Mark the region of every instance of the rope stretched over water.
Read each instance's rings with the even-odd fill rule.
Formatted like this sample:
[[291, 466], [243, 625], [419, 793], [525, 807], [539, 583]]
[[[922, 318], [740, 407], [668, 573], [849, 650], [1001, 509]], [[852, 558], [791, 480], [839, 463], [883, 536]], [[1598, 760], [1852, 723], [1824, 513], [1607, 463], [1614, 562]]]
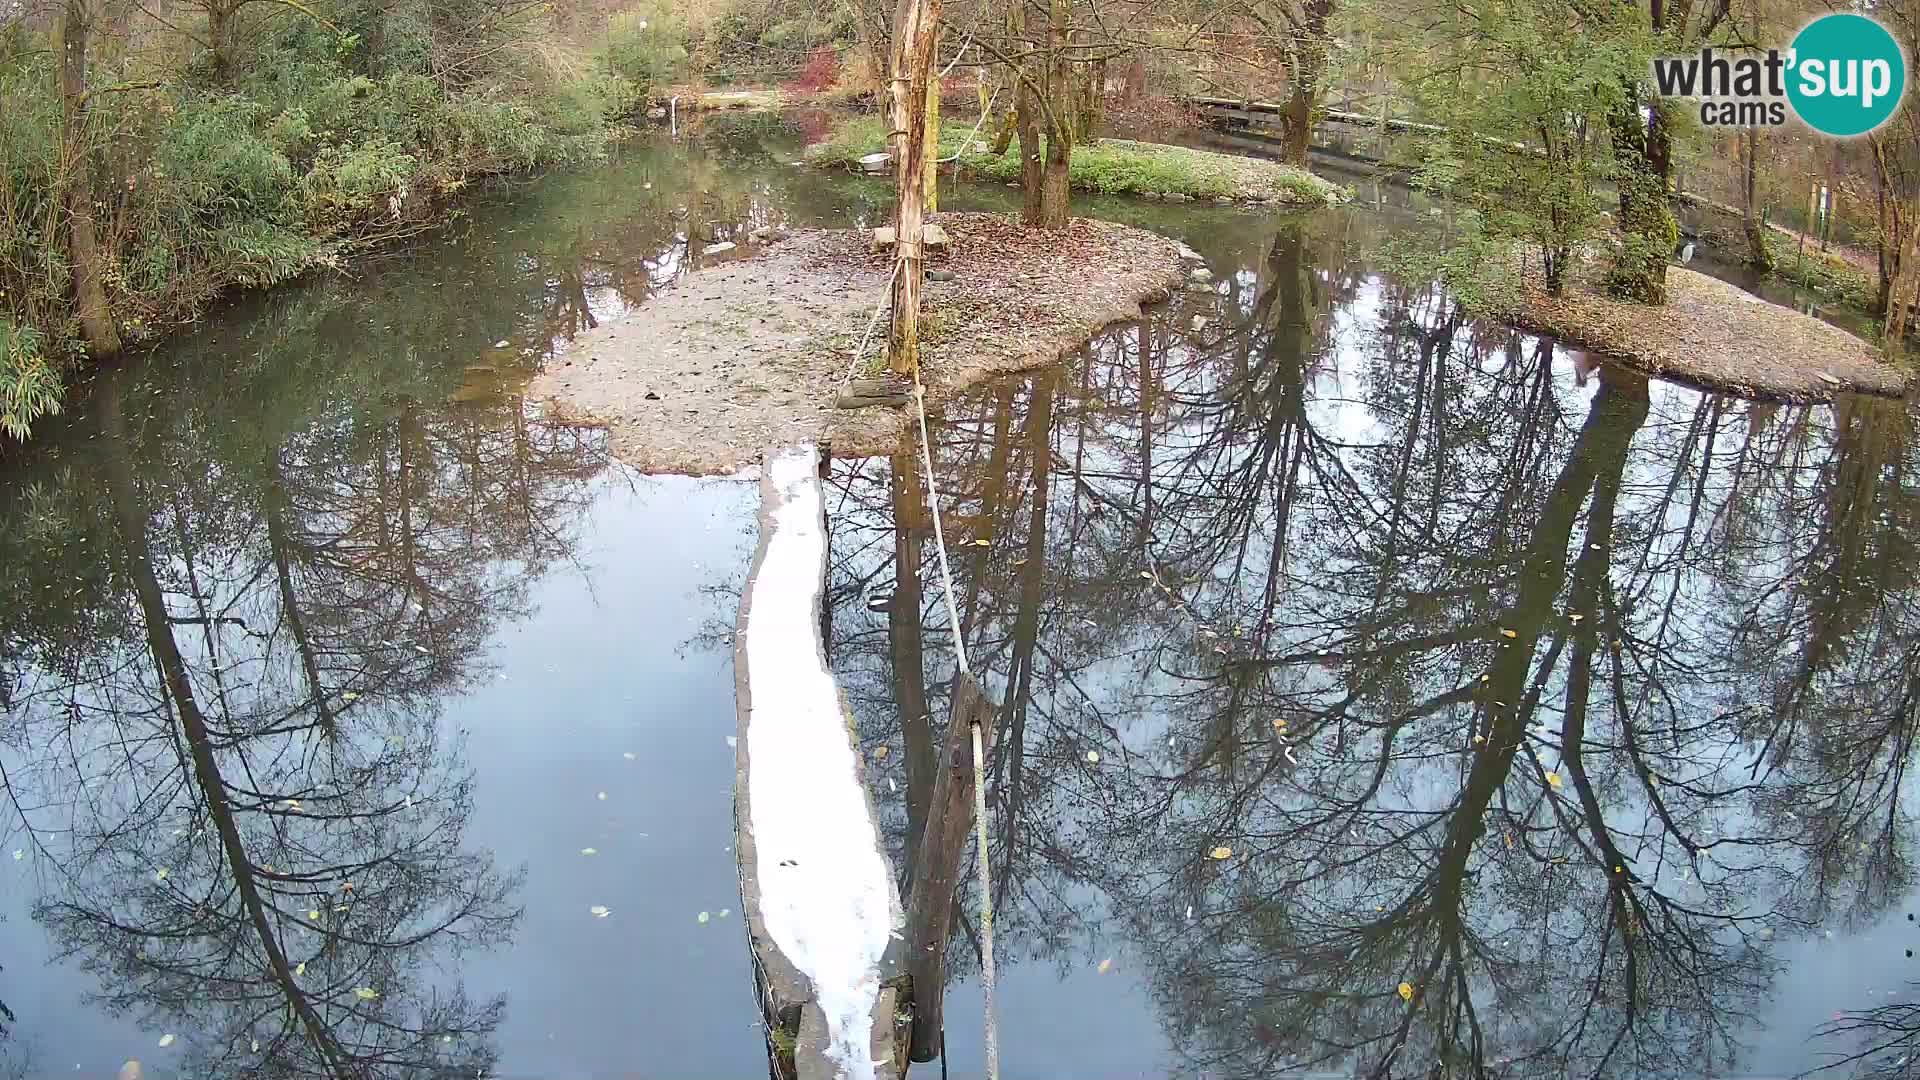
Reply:
[[[975, 830], [980, 906], [982, 977], [984, 992], [984, 1040], [987, 1080], [999, 1079], [995, 990], [994, 929], [985, 795], [984, 735], [977, 718], [969, 718], [973, 760]], [[916, 364], [913, 391], [923, 468], [925, 475], [944, 596], [958, 670], [963, 676], [972, 677], [961, 630], [939, 506], [939, 499], [930, 453], [930, 442], [924, 402], [924, 389]], [[896, 260], [887, 294], [877, 306], [843, 377], [843, 388], [850, 383], [882, 312], [887, 309], [893, 280], [897, 278], [902, 264]], [[973, 131], [976, 136], [990, 111], [996, 88]]]
[[[999, 1078], [995, 997], [994, 928], [985, 793], [983, 733], [976, 714], [970, 721], [973, 763], [975, 832], [980, 899], [981, 955], [984, 996], [984, 1041], [987, 1079], [995, 1080]], [[954, 591], [939, 509], [939, 499], [932, 465], [923, 387], [916, 367], [914, 374], [914, 395], [922, 463], [924, 468], [945, 601], [958, 669], [962, 675], [971, 677], [954, 597]]]

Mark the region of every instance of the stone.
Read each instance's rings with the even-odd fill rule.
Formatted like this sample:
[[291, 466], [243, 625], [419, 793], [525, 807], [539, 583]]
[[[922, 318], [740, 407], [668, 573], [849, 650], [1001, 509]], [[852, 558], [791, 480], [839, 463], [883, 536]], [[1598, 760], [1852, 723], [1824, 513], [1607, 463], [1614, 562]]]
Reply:
[[1160, 201], [1163, 197], [1161, 193], [1149, 191], [1141, 193], [1141, 197], [1147, 200], [1154, 201]]
[[677, 220], [684, 220], [688, 217], [689, 211], [684, 207], [675, 207], [669, 211], [669, 216]]
[[1224, 196], [1216, 196], [1211, 200], [1214, 205], [1219, 206], [1231, 205], [1234, 200]]
[[935, 269], [926, 271], [926, 279], [930, 281], [939, 282], [949, 282], [955, 280], [956, 276], [953, 271]]
[[657, 120], [667, 117], [667, 109], [656, 106], [648, 109], [646, 114], [649, 119]]
[[1188, 277], [1191, 282], [1198, 284], [1206, 284], [1213, 281], [1213, 273], [1204, 266], [1196, 266], [1189, 271]]
[[864, 156], [858, 159], [858, 164], [863, 172], [871, 174], [878, 174], [888, 172], [892, 163], [891, 155], [885, 152], [881, 152]]
[[1170, 192], [1164, 196], [1167, 201], [1184, 203], [1192, 201], [1192, 197], [1183, 193], [1174, 192]]
[[736, 244], [724, 241], [705, 246], [702, 253], [706, 255], [716, 255], [735, 250]]
[[[926, 251], [947, 250], [950, 246], [950, 241], [943, 228], [934, 224], [925, 224], [923, 228], [923, 246]], [[891, 227], [883, 227], [874, 229], [871, 247], [871, 251], [879, 252], [891, 249], [895, 243], [895, 230]]]
[[750, 230], [748, 234], [748, 239], [753, 242], [758, 243], [766, 243], [771, 237], [773, 231], [771, 227], [766, 226], [762, 226]]
[[1193, 317], [1190, 326], [1191, 332], [1198, 333], [1204, 330], [1208, 324], [1206, 317], [1197, 315]]

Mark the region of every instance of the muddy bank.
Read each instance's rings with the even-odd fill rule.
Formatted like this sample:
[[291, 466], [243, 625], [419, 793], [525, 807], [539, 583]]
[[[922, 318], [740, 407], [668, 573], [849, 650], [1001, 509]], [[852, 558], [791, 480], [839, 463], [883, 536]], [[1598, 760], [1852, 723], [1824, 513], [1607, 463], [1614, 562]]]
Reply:
[[[531, 383], [528, 393], [567, 419], [608, 427], [614, 453], [642, 470], [700, 475], [731, 472], [756, 462], [766, 446], [825, 440], [836, 454], [858, 456], [896, 451], [908, 434], [911, 412], [897, 407], [833, 408], [851, 362], [858, 376], [878, 374], [884, 366], [882, 324], [856, 363], [852, 355], [878, 304], [884, 302], [892, 256], [874, 250], [865, 230], [806, 231], [745, 250], [747, 254], [697, 272], [623, 319], [582, 334]], [[1114, 223], [1076, 219], [1064, 235], [1029, 231], [1000, 215], [948, 213], [933, 218], [951, 237], [950, 251], [932, 256], [923, 317], [922, 375], [931, 405], [987, 377], [1041, 366], [1077, 347], [1108, 323], [1138, 317], [1142, 302], [1163, 298], [1182, 279], [1182, 248], [1167, 238]]]
[[1668, 303], [1656, 307], [1607, 298], [1598, 291], [1598, 267], [1590, 264], [1568, 284], [1565, 297], [1550, 298], [1541, 286], [1536, 263], [1501, 318], [1516, 325], [1552, 335], [1569, 344], [1653, 375], [1754, 398], [1798, 402], [1826, 401], [1845, 390], [1895, 398], [1904, 392], [1908, 373], [1884, 361], [1877, 346], [1814, 317], [1763, 300], [1734, 285], [1677, 266], [1667, 269]]

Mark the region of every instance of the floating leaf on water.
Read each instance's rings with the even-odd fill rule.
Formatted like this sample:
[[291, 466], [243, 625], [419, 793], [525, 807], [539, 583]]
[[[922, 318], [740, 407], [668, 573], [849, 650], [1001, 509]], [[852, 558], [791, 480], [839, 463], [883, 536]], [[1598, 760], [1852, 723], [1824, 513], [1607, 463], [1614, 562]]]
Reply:
[[608, 797], [606, 791], [601, 791], [597, 793], [596, 798], [601, 801], [605, 801]]
[[164, 882], [170, 875], [170, 869], [163, 867], [157, 870], [155, 876], [156, 881]]
[[368, 1001], [374, 1000], [380, 997], [380, 993], [370, 987], [360, 987], [354, 989], [354, 993], [357, 998]]
[[1154, 576], [1151, 571], [1142, 570], [1139, 575], [1144, 579], [1149, 580], [1154, 580]]
[[726, 918], [730, 913], [730, 909], [724, 908], [718, 912], [718, 918]]
[[1232, 854], [1232, 849], [1227, 846], [1216, 846], [1210, 853], [1210, 857], [1216, 860], [1223, 860], [1229, 858]]
[[1100, 974], [1106, 974], [1111, 970], [1113, 963], [1112, 958], [1105, 958], [1097, 965], [1097, 972]]
[[729, 747], [737, 747], [737, 736], [730, 735], [726, 737], [726, 742]]
[[597, 849], [591, 847], [587, 847], [580, 850], [580, 854], [583, 856], [592, 856], [597, 854]]
[[704, 925], [708, 923], [711, 917], [709, 912], [705, 911], [700, 911], [697, 916], [697, 922]]
[[889, 756], [890, 752], [890, 748], [885, 745], [879, 745], [873, 751], [872, 756], [877, 760], [883, 760]]
[[633, 752], [623, 752], [623, 757], [627, 760], [637, 760], [637, 755]]
[[1561, 778], [1556, 771], [1546, 771], [1545, 776], [1548, 783], [1553, 787], [1557, 788], [1561, 786], [1562, 782]]
[[595, 905], [589, 908], [590, 914], [598, 918], [605, 918], [611, 913], [609, 908], [603, 905]]
[[1086, 758], [1089, 763], [1097, 764], [1100, 760], [1100, 754], [1095, 750], [1088, 750], [1086, 754]]
[[1403, 1001], [1411, 1002], [1414, 995], [1414, 988], [1412, 984], [1403, 981], [1398, 986], [1398, 992]]
[[163, 1035], [158, 1042], [158, 1047], [165, 1048], [171, 1046], [176, 1040], [176, 1035], [169, 1033]]
[[296, 967], [294, 972], [296, 976], [303, 976], [306, 969], [306, 962], [301, 962]]
[[250, 1041], [250, 1050], [253, 1052], [258, 1052], [260, 1047], [258, 1040], [257, 1039]]
[[296, 813], [301, 812], [302, 808], [299, 800], [290, 799], [284, 800], [285, 808]]
[[20, 849], [15, 849], [12, 854], [12, 858], [16, 861], [21, 861], [24, 857], [24, 851]]
[[318, 922], [322, 914], [316, 909], [310, 909], [308, 913], [308, 918], [312, 921]]
[[350, 703], [356, 700], [359, 696], [358, 692], [350, 691], [346, 691], [341, 695], [342, 701]]
[[1185, 919], [1190, 922], [1193, 918], [1193, 914], [1194, 910], [1191, 904], [1187, 906], [1185, 913]]
[[1501, 628], [1499, 633], [1503, 636], [1511, 639], [1513, 638], [1517, 638], [1517, 631], [1507, 628]]

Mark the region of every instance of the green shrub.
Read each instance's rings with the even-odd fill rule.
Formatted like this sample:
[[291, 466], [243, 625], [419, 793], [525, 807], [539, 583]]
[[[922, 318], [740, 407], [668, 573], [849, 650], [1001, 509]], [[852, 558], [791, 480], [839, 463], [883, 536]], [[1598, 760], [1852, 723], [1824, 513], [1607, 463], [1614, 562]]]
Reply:
[[649, 5], [616, 15], [609, 23], [603, 53], [603, 62], [608, 72], [625, 80], [644, 95], [657, 87], [678, 77], [687, 60], [687, 30], [684, 22], [662, 5]]
[[0, 430], [17, 439], [25, 439], [31, 422], [39, 417], [60, 412], [61, 380], [57, 369], [47, 355], [45, 336], [31, 327], [16, 325], [0, 317]]
[[155, 149], [151, 172], [179, 189], [197, 211], [253, 215], [279, 221], [293, 183], [292, 165], [263, 135], [262, 106], [235, 95], [192, 101], [175, 113]]

